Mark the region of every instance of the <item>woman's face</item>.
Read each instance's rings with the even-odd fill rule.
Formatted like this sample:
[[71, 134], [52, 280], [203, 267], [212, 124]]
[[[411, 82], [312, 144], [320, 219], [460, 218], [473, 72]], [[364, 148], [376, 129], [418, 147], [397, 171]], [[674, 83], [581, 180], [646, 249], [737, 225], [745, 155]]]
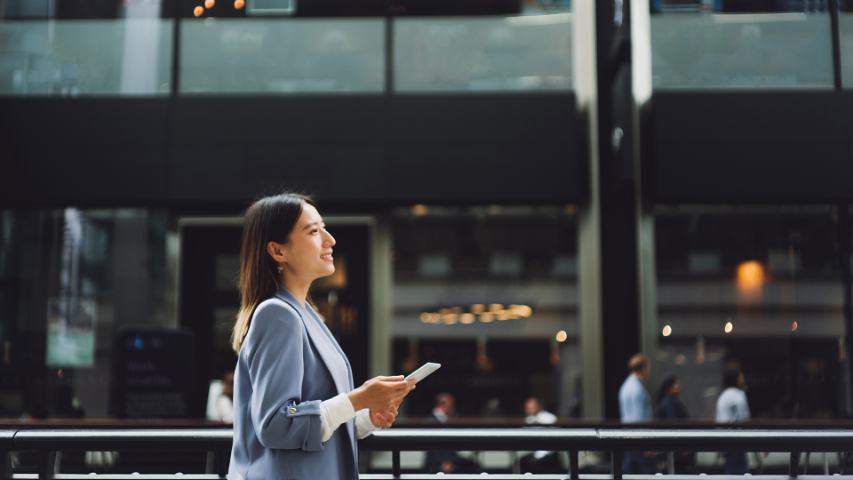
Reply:
[[336, 241], [326, 229], [321, 216], [314, 206], [306, 203], [303, 207], [301, 215], [289, 236], [287, 243], [281, 245], [285, 258], [284, 268], [286, 273], [309, 281], [333, 274], [335, 270], [332, 252]]
[[679, 396], [681, 391], [680, 387], [680, 383], [676, 381], [670, 388], [669, 394], [675, 396]]

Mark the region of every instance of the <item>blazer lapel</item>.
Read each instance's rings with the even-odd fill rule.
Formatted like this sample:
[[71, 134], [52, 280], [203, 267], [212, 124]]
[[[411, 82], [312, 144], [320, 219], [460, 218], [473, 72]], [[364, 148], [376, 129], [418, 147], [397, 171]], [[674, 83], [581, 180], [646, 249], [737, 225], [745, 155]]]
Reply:
[[[347, 393], [353, 389], [352, 370], [348, 359], [326, 326], [312, 318], [305, 318], [309, 313], [285, 290], [280, 290], [277, 297], [291, 305], [297, 311], [308, 334], [310, 341], [322, 359], [333, 380], [338, 393]], [[350, 420], [344, 424], [349, 438], [353, 455], [353, 461], [357, 462], [358, 454], [354, 421]], [[337, 372], [328, 365], [334, 365], [332, 355], [340, 355], [347, 367], [347, 372]], [[317, 342], [321, 335], [328, 335], [330, 342]], [[335, 346], [333, 350], [322, 347], [328, 343]]]
[[329, 342], [321, 342], [319, 336], [324, 334], [317, 323], [313, 319], [305, 318], [307, 313], [301, 305], [287, 291], [277, 293], [278, 298], [288, 303], [297, 311], [308, 334], [309, 339], [314, 348], [322, 359], [334, 383], [338, 393], [346, 393], [350, 391], [347, 379], [349, 372], [337, 372], [329, 366], [335, 364], [333, 355], [339, 355], [338, 351], [329, 349], [326, 345]]
[[[352, 368], [348, 358], [331, 332], [325, 324], [325, 323], [319, 321], [317, 322], [309, 322], [313, 324], [316, 323], [318, 329], [322, 330], [322, 334], [326, 335], [329, 339], [331, 344], [334, 345], [336, 350], [344, 361], [347, 368], [347, 374], [348, 386], [347, 390], [339, 390], [339, 392], [348, 392], [354, 388], [352, 370]], [[351, 445], [354, 459], [358, 459], [356, 435], [354, 421], [349, 421], [344, 424], [351, 440]], [[320, 315], [316, 313], [310, 305], [305, 308], [310, 308], [318, 320]]]
[[[319, 326], [340, 355], [343, 359], [347, 367], [349, 384], [347, 391], [354, 389], [354, 384], [352, 372], [352, 368], [347, 356], [344, 352], [332, 333], [324, 322], [319, 322]], [[307, 306], [313, 313], [319, 319], [319, 315], [311, 306]]]

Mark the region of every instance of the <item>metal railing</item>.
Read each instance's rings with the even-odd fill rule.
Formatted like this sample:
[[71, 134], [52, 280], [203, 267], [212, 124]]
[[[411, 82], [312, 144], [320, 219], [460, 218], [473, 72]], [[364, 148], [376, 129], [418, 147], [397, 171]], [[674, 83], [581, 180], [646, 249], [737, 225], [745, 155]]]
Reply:
[[[675, 452], [680, 451], [741, 451], [786, 452], [790, 455], [787, 475], [752, 475], [758, 478], [818, 478], [853, 479], [853, 475], [825, 471], [823, 475], [799, 475], [801, 454], [809, 452], [846, 452], [853, 449], [853, 429], [769, 429], [747, 428], [694, 429], [672, 428], [494, 428], [426, 429], [396, 428], [378, 432], [360, 442], [360, 450], [392, 452], [392, 467], [390, 473], [366, 473], [361, 475], [362, 480], [407, 479], [459, 479], [488, 478], [505, 480], [514, 479], [623, 479], [622, 464], [623, 454], [627, 451]], [[104, 428], [0, 428], [0, 477], [16, 479], [128, 479], [151, 480], [203, 479], [208, 480], [225, 478], [230, 452], [232, 433], [230, 429]], [[564, 473], [555, 475], [507, 474], [447, 474], [404, 473], [400, 461], [400, 452], [433, 450], [518, 451], [546, 450], [566, 452], [570, 464]], [[61, 473], [61, 451], [138, 451], [151, 453], [175, 451], [207, 452], [206, 473], [144, 474], [77, 474]], [[583, 451], [609, 452], [611, 469], [608, 474], [582, 474], [578, 454]], [[11, 453], [29, 451], [39, 458], [39, 470], [35, 473], [17, 473], [12, 470]], [[667, 474], [624, 476], [633, 479], [708, 479], [705, 475], [675, 475], [671, 463]]]

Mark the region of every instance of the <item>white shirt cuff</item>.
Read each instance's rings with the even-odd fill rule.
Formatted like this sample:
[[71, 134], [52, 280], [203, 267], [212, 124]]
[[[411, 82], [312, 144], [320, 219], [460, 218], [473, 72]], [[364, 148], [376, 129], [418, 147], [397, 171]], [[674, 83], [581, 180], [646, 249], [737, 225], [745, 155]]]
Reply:
[[336, 429], [341, 425], [357, 415], [346, 393], [342, 393], [332, 398], [324, 401], [320, 404], [321, 432], [321, 438], [322, 442], [328, 441]]
[[356, 435], [358, 439], [362, 439], [368, 436], [378, 429], [372, 422], [369, 415], [369, 409], [362, 409], [356, 413], [355, 421], [356, 431]]

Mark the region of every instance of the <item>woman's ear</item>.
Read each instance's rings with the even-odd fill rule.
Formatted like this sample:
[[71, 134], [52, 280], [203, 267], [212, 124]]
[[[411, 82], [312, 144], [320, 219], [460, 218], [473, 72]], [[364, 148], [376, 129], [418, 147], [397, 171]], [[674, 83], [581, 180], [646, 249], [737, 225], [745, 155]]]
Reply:
[[286, 260], [283, 245], [273, 241], [269, 241], [266, 248], [267, 252], [277, 264], [281, 264], [286, 262]]

